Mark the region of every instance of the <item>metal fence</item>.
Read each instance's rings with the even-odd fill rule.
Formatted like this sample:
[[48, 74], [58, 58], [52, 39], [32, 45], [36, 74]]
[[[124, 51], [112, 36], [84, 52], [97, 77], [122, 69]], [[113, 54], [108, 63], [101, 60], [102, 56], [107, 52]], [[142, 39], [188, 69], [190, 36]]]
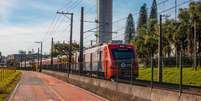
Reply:
[[[42, 67], [43, 69], [48, 70], [66, 73], [68, 74], [72, 74], [90, 77], [92, 78], [103, 79], [108, 80], [113, 82], [122, 83], [145, 86], [154, 88], [154, 87], [158, 88], [162, 88], [174, 90], [182, 92], [187, 91], [190, 89], [195, 89], [196, 87], [197, 91], [201, 91], [201, 67], [196, 70], [192, 68], [192, 60], [185, 57], [181, 59], [183, 60], [178, 61], [178, 66], [176, 66], [176, 60], [171, 60], [174, 58], [163, 58], [162, 75], [162, 82], [158, 82], [158, 74], [157, 59], [153, 59], [153, 68], [151, 68], [151, 64], [149, 59], [147, 66], [143, 66], [142, 63], [139, 63], [139, 68], [137, 69], [133, 69], [135, 65], [134, 66], [134, 62], [130, 60], [126, 60], [116, 61], [112, 63], [106, 62], [104, 65], [104, 63], [100, 61], [92, 62], [86, 62], [82, 63], [84, 67], [80, 67], [81, 62], [80, 64], [76, 63], [71, 64], [71, 68], [69, 68], [69, 64], [65, 64], [43, 65]], [[109, 78], [107, 78], [111, 71], [112, 71], [114, 75]], [[175, 61], [175, 65], [169, 65]], [[112, 65], [114, 67], [108, 68], [110, 67], [107, 67]], [[198, 60], [201, 60], [199, 57]], [[199, 68], [199, 64], [198, 62], [198, 66]], [[117, 68], [116, 70], [113, 68]], [[28, 69], [26, 70], [30, 70], [32, 69]], [[184, 65], [187, 64], [189, 65]]]
[[[180, 60], [178, 59], [181, 57], [177, 56], [179, 57], [166, 57], [162, 59], [163, 68], [164, 67], [179, 67]], [[185, 67], [192, 67], [194, 64], [194, 60], [192, 56], [182, 56], [182, 66]], [[145, 66], [146, 68], [146, 66], [149, 67], [151, 66], [151, 59], [149, 58], [145, 58], [147, 59], [139, 59], [139, 63]], [[156, 58], [153, 58], [153, 66], [156, 66], [154, 67], [158, 66], [158, 57], [154, 57]], [[201, 67], [201, 57], [197, 57], [196, 62], [197, 60], [197, 66], [200, 67]]]

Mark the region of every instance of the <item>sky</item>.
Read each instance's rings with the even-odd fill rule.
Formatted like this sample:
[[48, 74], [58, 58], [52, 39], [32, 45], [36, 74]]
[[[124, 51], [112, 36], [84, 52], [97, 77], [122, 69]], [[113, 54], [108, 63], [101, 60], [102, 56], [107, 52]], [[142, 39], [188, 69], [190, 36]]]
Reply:
[[[48, 53], [50, 49], [51, 37], [54, 37], [55, 41], [62, 41], [60, 42], [66, 41], [65, 42], [69, 41], [70, 20], [69, 19], [70, 16], [65, 16], [56, 14], [56, 11], [66, 11], [74, 13], [73, 40], [79, 43], [80, 23], [80, 8], [81, 6], [85, 7], [85, 17], [84, 15], [86, 21], [94, 21], [96, 18], [96, 0], [0, 0], [0, 50], [4, 56], [6, 55], [18, 53], [19, 50], [29, 51], [33, 49], [35, 52], [40, 45], [33, 42], [39, 41], [43, 41], [44, 53]], [[121, 20], [113, 24], [113, 31], [118, 32], [118, 33], [113, 35], [113, 39], [121, 39], [123, 38], [122, 34], [124, 31], [126, 20], [125, 18], [127, 17], [129, 13], [132, 13], [136, 23], [138, 18], [138, 13], [141, 6], [145, 3], [147, 4], [148, 11], [150, 11], [150, 7], [152, 3], [152, 0], [113, 0], [113, 21]], [[174, 0], [157, 0], [157, 2], [163, 4], [158, 5], [159, 11], [164, 10], [174, 5]], [[84, 42], [86, 46], [90, 44], [90, 40], [95, 40], [94, 33], [86, 33]], [[96, 27], [94, 23], [85, 23], [84, 31]], [[166, 14], [174, 15], [174, 10], [169, 10]], [[178, 0], [178, 3], [181, 3], [188, 0]], [[185, 7], [188, 5], [182, 5]]]

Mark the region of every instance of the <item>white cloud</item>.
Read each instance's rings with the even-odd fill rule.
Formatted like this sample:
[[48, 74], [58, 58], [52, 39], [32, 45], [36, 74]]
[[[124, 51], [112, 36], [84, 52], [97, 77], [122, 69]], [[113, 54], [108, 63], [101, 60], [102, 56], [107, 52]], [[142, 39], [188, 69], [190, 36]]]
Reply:
[[5, 20], [9, 14], [11, 9], [15, 6], [13, 5], [15, 2], [15, 0], [0, 0], [0, 8], [1, 6], [0, 11], [0, 20], [1, 22]]
[[25, 49], [30, 49], [33, 45], [34, 41], [38, 41], [43, 39], [42, 38], [46, 30], [46, 27], [47, 23], [42, 23], [38, 25], [22, 26], [11, 26], [1, 25], [0, 28], [1, 29], [0, 32], [1, 33], [0, 36], [0, 51], [7, 55], [8, 54], [12, 54], [18, 52], [18, 50]]

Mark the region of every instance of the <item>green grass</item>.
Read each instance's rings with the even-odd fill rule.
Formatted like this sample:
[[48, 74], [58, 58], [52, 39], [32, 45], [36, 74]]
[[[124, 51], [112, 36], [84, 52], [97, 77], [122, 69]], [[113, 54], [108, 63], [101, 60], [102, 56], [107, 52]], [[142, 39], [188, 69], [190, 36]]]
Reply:
[[[5, 70], [3, 75], [5, 76], [1, 76], [4, 78], [0, 80], [0, 101], [3, 101], [7, 95], [11, 93], [14, 88], [15, 88], [17, 83], [19, 80], [21, 76], [21, 72], [18, 71], [14, 72], [11, 70]], [[0, 75], [2, 75], [2, 73], [4, 72], [0, 71]]]
[[[183, 69], [183, 83], [184, 85], [197, 86], [201, 87], [201, 68], [200, 68], [196, 71], [191, 68], [186, 68], [188, 67], [184, 68]], [[167, 67], [163, 69], [163, 82], [168, 83], [179, 84], [180, 79], [179, 72], [180, 74], [179, 68], [174, 68]], [[150, 81], [151, 79], [151, 68], [140, 68], [139, 71], [139, 75], [138, 79], [142, 80], [146, 80]], [[157, 81], [157, 77], [158, 69], [156, 68], [154, 68], [154, 81]]]

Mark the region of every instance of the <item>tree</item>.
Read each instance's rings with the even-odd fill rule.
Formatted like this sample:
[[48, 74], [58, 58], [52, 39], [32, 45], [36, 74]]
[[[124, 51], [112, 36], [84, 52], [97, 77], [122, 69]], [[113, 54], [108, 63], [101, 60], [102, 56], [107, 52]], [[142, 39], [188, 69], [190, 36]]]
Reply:
[[163, 31], [164, 35], [163, 40], [164, 38], [163, 43], [163, 47], [164, 45], [163, 50], [164, 56], [167, 56], [169, 58], [171, 54], [172, 52], [173, 54], [173, 49], [176, 48], [172, 46], [176, 44], [173, 43], [175, 42], [173, 36], [175, 32], [176, 28], [175, 27], [175, 20], [171, 20], [173, 19], [169, 20], [166, 20], [163, 24]]
[[6, 65], [7, 63], [7, 66], [15, 67], [19, 66], [19, 62], [14, 59], [10, 59], [12, 60], [7, 60]]
[[26, 54], [26, 51], [20, 50], [17, 52], [20, 54]]
[[156, 20], [156, 23], [158, 21], [157, 18], [158, 17], [157, 10], [157, 4], [156, 0], [153, 0], [153, 1], [152, 5], [149, 19]]
[[[153, 2], [153, 7], [152, 14], [150, 14], [150, 17], [148, 21], [147, 20], [147, 11], [146, 4], [143, 5], [140, 10], [140, 14], [138, 26], [138, 34], [136, 38], [133, 42], [137, 47], [137, 53], [138, 55], [144, 63], [145, 68], [148, 63], [149, 65], [149, 61], [154, 55], [157, 51], [158, 43], [158, 32], [157, 27], [158, 29], [157, 21], [157, 12], [156, 1]], [[155, 12], [156, 14], [154, 14]], [[150, 56], [151, 58], [149, 58]]]
[[180, 9], [179, 15], [178, 19], [179, 17], [180, 25], [178, 29], [177, 28], [179, 36], [180, 37], [178, 37], [180, 41], [181, 47], [182, 49], [183, 47], [184, 51], [189, 52], [187, 50], [190, 44], [188, 46], [188, 40], [190, 39], [188, 39], [190, 35], [190, 33], [189, 35], [190, 31], [191, 25], [190, 27], [191, 23], [190, 20], [190, 16], [187, 8], [183, 8], [185, 9]]
[[[138, 36], [131, 42], [137, 47], [136, 52], [137, 50], [137, 55], [140, 59], [141, 62], [144, 63], [144, 67], [146, 67], [147, 63], [147, 57], [146, 59], [148, 52], [148, 51], [145, 45], [144, 41], [144, 37], [140, 36]], [[141, 29], [139, 29], [141, 33], [142, 32], [144, 31], [144, 30], [141, 26]]]
[[[193, 51], [194, 50], [196, 50], [196, 54], [198, 54], [194, 56], [201, 55], [201, 33], [200, 35], [201, 29], [201, 1], [191, 2], [188, 8], [185, 8], [179, 9], [178, 18], [178, 20], [170, 19], [162, 23], [163, 27], [162, 29], [164, 34], [163, 39], [163, 50], [164, 56], [169, 58], [172, 55], [176, 55], [177, 59], [176, 60], [178, 65], [178, 54], [181, 50], [181, 48], [184, 52], [185, 57], [186, 56], [188, 55], [192, 55]], [[141, 60], [146, 65], [149, 58], [149, 56], [153, 56], [157, 54], [158, 39], [159, 35], [157, 20], [157, 7], [156, 0], [153, 0], [153, 1], [150, 13], [149, 19], [147, 22], [147, 17], [146, 4], [145, 4], [141, 7], [138, 22], [137, 31], [137, 35], [133, 41], [132, 41], [137, 47], [137, 52], [138, 56]], [[196, 32], [196, 38], [194, 34], [194, 33]], [[197, 61], [200, 62], [201, 65], [201, 61]]]
[[158, 22], [157, 17], [158, 16], [157, 11], [157, 5], [156, 0], [153, 0], [152, 6], [151, 9], [150, 16], [148, 22], [148, 32], [149, 32], [151, 36], [155, 36], [153, 35], [156, 34], [156, 30], [157, 28], [156, 27]]
[[146, 67], [146, 64], [147, 66], [150, 59], [149, 58], [151, 55], [152, 57], [154, 53], [157, 48], [156, 49], [157, 45], [157, 39], [153, 37], [155, 36], [153, 35], [152, 35], [147, 31], [147, 27], [145, 25], [143, 26], [139, 29], [138, 28], [138, 33], [139, 35], [134, 39], [132, 43], [137, 46], [137, 53], [139, 58], [141, 58], [141, 62], [145, 63], [144, 64], [144, 67]]
[[[193, 31], [192, 35], [194, 40], [192, 41], [195, 41], [191, 43], [193, 43], [194, 50], [193, 48], [195, 54], [194, 57], [194, 61], [195, 65], [194, 63], [194, 68], [197, 69], [197, 64], [196, 62], [197, 58], [197, 54], [201, 54], [201, 33], [200, 35], [201, 29], [201, 1], [196, 1], [191, 3], [190, 2], [189, 12], [191, 19], [191, 20], [193, 27], [194, 31], [193, 29], [192, 33]], [[196, 33], [196, 37], [195, 35], [194, 33]]]
[[[69, 51], [70, 47], [69, 43], [67, 43], [63, 42], [63, 43], [58, 42], [54, 44], [53, 49], [53, 57], [57, 57], [56, 56], [60, 57], [64, 56], [69, 57], [69, 53], [71, 53]], [[79, 49], [79, 44], [78, 44], [74, 42], [73, 44], [72, 42], [72, 56], [73, 54], [74, 53]], [[67, 57], [66, 61], [68, 59]]]
[[127, 18], [127, 20], [125, 32], [125, 43], [130, 43], [134, 36], [135, 32], [135, 26], [132, 14], [130, 13]]
[[150, 57], [153, 57], [154, 53], [156, 53], [158, 45], [158, 40], [157, 36], [158, 37], [157, 33], [158, 33], [157, 29], [158, 25], [156, 24], [158, 23], [157, 16], [158, 18], [157, 9], [157, 4], [156, 0], [153, 0], [152, 7], [151, 5], [151, 10], [148, 22], [148, 33], [147, 37], [145, 41], [149, 50], [150, 50]]
[[147, 49], [148, 47], [149, 52], [149, 56], [152, 57], [153, 57], [156, 52], [157, 52], [158, 42], [158, 36], [159, 38], [158, 34], [159, 36], [158, 32], [157, 28], [158, 30], [158, 24], [157, 26], [156, 20], [150, 20], [149, 19], [148, 24], [149, 28], [148, 26], [147, 30], [148, 31], [146, 36], [145, 37], [145, 42]]
[[147, 12], [147, 8], [146, 4], [142, 4], [144, 5], [140, 8], [139, 17], [137, 29], [139, 29], [143, 26], [146, 26], [147, 22], [147, 15], [148, 17]]

